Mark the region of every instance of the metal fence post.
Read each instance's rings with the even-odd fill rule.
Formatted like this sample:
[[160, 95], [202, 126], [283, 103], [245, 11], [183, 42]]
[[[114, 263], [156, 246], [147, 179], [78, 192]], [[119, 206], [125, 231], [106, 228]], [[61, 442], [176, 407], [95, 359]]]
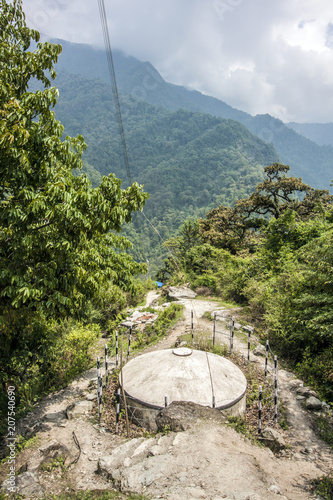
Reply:
[[261, 433], [262, 421], [261, 423], [262, 413], [262, 387], [260, 384], [259, 389], [259, 407], [258, 424], [258, 435], [262, 434]]
[[277, 356], [274, 356], [274, 366], [275, 370], [274, 375], [274, 422], [277, 423], [278, 419], [278, 373]]

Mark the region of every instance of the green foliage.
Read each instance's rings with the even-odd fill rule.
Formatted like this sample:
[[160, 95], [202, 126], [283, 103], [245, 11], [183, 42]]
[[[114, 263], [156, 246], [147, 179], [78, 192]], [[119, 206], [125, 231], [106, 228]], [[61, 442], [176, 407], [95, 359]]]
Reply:
[[[28, 449], [39, 443], [40, 439], [40, 437], [38, 436], [34, 436], [30, 438], [26, 438], [19, 434], [19, 435], [16, 436], [15, 445], [15, 449], [17, 454], [26, 449]], [[4, 455], [5, 453], [9, 454], [10, 450], [9, 451], [9, 447], [6, 451], [2, 450], [3, 452], [2, 457], [3, 455], [5, 457], [0, 460], [0, 465], [5, 464], [8, 460], [8, 455]], [[7, 422], [5, 422], [6, 426], [4, 428], [4, 432], [8, 431]], [[0, 426], [1, 432], [0, 430], [0, 435], [2, 435], [2, 430]]]
[[323, 416], [314, 416], [313, 421], [313, 428], [317, 435], [332, 448], [333, 448], [333, 424], [327, 417]]
[[[162, 338], [173, 325], [182, 317], [183, 311], [183, 306], [177, 303], [173, 303], [161, 312], [151, 311], [158, 314], [158, 317], [153, 325], [147, 325], [143, 331], [139, 330], [133, 332], [133, 336], [131, 344], [131, 352], [137, 351], [148, 345], [151, 345]], [[123, 335], [123, 353], [127, 352], [128, 342], [127, 335]], [[110, 348], [115, 345], [115, 331], [114, 331], [110, 344]], [[118, 327], [118, 334], [121, 334], [121, 332]], [[128, 331], [124, 327], [124, 331]]]
[[228, 425], [234, 429], [236, 430], [236, 432], [246, 435], [248, 432], [248, 430], [246, 426], [244, 418], [234, 416], [230, 416], [228, 419]]
[[[178, 248], [180, 237], [174, 238], [174, 247], [180, 256], [179, 264], [186, 280], [191, 282], [192, 287], [206, 287], [223, 298], [248, 306], [248, 312], [260, 331], [265, 331], [275, 352], [288, 360], [295, 370], [325, 398], [333, 402], [333, 279], [332, 272], [333, 266], [332, 197], [325, 191], [314, 190], [302, 183], [301, 179], [286, 177], [289, 167], [277, 163], [265, 168], [267, 179], [258, 185], [254, 193], [249, 198], [238, 201], [233, 209], [222, 207], [209, 212], [205, 221], [200, 220], [199, 241], [182, 253]], [[299, 190], [306, 193], [302, 201], [297, 198]]]
[[[7, 402], [6, 386], [15, 385], [16, 407], [16, 413], [18, 418], [27, 410], [33, 406], [40, 397], [53, 390], [57, 390], [70, 382], [78, 375], [91, 366], [92, 359], [92, 349], [100, 335], [100, 327], [96, 325], [86, 325], [72, 321], [61, 322], [55, 322], [37, 327], [34, 335], [42, 334], [42, 338], [37, 341], [42, 343], [38, 350], [38, 354], [28, 351], [22, 347], [27, 340], [26, 335], [12, 335], [11, 339], [15, 338], [23, 350], [13, 348], [7, 352], [8, 357], [6, 361], [11, 367], [10, 373], [4, 371], [0, 374], [3, 386], [0, 396], [0, 414], [6, 413]], [[7, 429], [0, 427], [0, 434]], [[27, 329], [33, 328], [33, 322]], [[4, 424], [6, 421], [1, 419]]]
[[[333, 197], [324, 190], [315, 190], [303, 183], [301, 179], [286, 176], [290, 166], [275, 163], [264, 168], [266, 179], [258, 184], [254, 192], [247, 198], [236, 201], [233, 208], [221, 206], [210, 211], [206, 219], [200, 220], [200, 233], [202, 240], [221, 248], [225, 248], [234, 253], [239, 253], [239, 250], [245, 248], [252, 252], [256, 251], [256, 234], [254, 230], [261, 230], [269, 224], [269, 218], [272, 218], [267, 234], [270, 238], [267, 243], [271, 250], [279, 248], [282, 240], [291, 244], [295, 240], [299, 246], [312, 236], [310, 232], [320, 231], [316, 220], [312, 229], [307, 225], [301, 225], [300, 221], [306, 221], [319, 213], [323, 215], [325, 209], [329, 208], [333, 201]], [[307, 193], [301, 202], [298, 198], [301, 192]], [[297, 212], [298, 218], [298, 225], [295, 216]]]
[[63, 474], [67, 471], [67, 466], [65, 465], [63, 457], [57, 457], [48, 462], [44, 462], [41, 467], [41, 470], [45, 472], [53, 472], [60, 469]]
[[[146, 218], [138, 214], [132, 225], [125, 228], [124, 233], [133, 244], [132, 254], [137, 261], [150, 261], [150, 272], [153, 277], [169, 252], [161, 247], [162, 241], [168, 240], [184, 221], [204, 216], [207, 211], [220, 204], [232, 205], [240, 195], [246, 197], [263, 178], [263, 165], [278, 159], [274, 149], [249, 133], [240, 123], [203, 114], [181, 110], [171, 112], [159, 107], [152, 106], [143, 100], [120, 94], [121, 107], [125, 131], [127, 148], [132, 177], [138, 180], [151, 195], [145, 206], [145, 213], [158, 232], [158, 234]], [[73, 86], [73, 75], [59, 74], [57, 80], [62, 94], [56, 109], [56, 115], [64, 124], [68, 133], [73, 134], [82, 133], [88, 146], [82, 158], [103, 175], [110, 174], [110, 163], [114, 173], [126, 182], [126, 175], [121, 154], [119, 131], [109, 86], [99, 81], [76, 77]], [[89, 178], [95, 178], [95, 173], [89, 169]]]
[[322, 233], [330, 227], [326, 219], [320, 215], [316, 218], [304, 221], [300, 217], [295, 211], [288, 209], [278, 218], [270, 220], [266, 228], [263, 232], [264, 240], [264, 244], [260, 254], [265, 258], [265, 264], [266, 268], [277, 267], [276, 271], [281, 265], [282, 269], [288, 254], [296, 251], [306, 244], [319, 237]]
[[181, 318], [183, 311], [183, 305], [176, 303], [170, 303], [172, 304], [161, 312], [152, 327], [147, 327], [146, 329], [149, 333], [153, 334], [158, 337], [164, 336], [168, 329], [169, 329]]
[[[114, 174], [102, 178], [99, 186], [93, 189], [86, 175], [80, 173], [82, 166], [82, 153], [87, 148], [81, 134], [75, 138], [63, 137], [64, 128], [51, 110], [57, 103], [58, 90], [50, 84], [56, 75], [53, 67], [61, 52], [61, 45], [39, 42], [39, 32], [27, 28], [20, 0], [9, 2], [2, 0], [0, 16], [0, 166], [1, 170], [0, 191], [0, 333], [3, 341], [0, 356], [0, 378], [3, 388], [12, 380], [21, 387], [21, 396], [30, 399], [35, 391], [29, 381], [53, 372], [46, 366], [53, 363], [55, 346], [67, 353], [80, 349], [70, 359], [64, 358], [59, 368], [61, 383], [66, 381], [85, 366], [84, 356], [90, 341], [79, 324], [77, 335], [72, 332], [67, 338], [65, 347], [60, 327], [51, 325], [52, 321], [68, 317], [86, 318], [95, 307], [105, 307], [104, 322], [124, 303], [124, 294], [135, 295], [137, 287], [132, 276], [145, 272], [145, 267], [136, 263], [127, 251], [131, 244], [120, 234], [123, 224], [131, 222], [133, 211], [141, 210], [148, 196], [136, 182], [124, 190]], [[29, 85], [33, 79], [39, 83], [39, 89], [32, 93]], [[116, 303], [113, 310], [110, 305], [112, 301]], [[33, 51], [31, 44], [37, 44]]]
[[78, 323], [69, 322], [60, 325], [56, 324], [53, 328], [62, 330], [62, 334], [59, 339], [49, 351], [46, 359], [47, 367], [42, 366], [41, 371], [47, 378], [49, 386], [53, 385], [55, 387], [63, 386], [91, 366], [92, 358], [91, 348], [95, 345], [96, 341], [100, 336], [100, 327], [97, 325], [85, 325]]
[[[126, 289], [131, 289], [130, 275], [141, 270], [126, 254], [114, 252], [117, 245], [122, 251], [128, 247], [128, 242], [110, 231], [120, 231], [122, 224], [131, 220], [131, 211], [142, 209], [146, 196], [136, 183], [123, 192], [120, 187], [121, 183], [114, 175], [103, 178], [100, 187], [93, 189], [85, 175], [74, 176], [71, 171], [82, 167], [81, 155], [85, 147], [82, 136], [62, 140], [63, 127], [50, 110], [57, 102], [57, 88], [48, 88], [50, 81], [44, 73], [49, 69], [52, 78], [56, 77], [52, 67], [61, 51], [61, 46], [38, 42], [35, 52], [28, 51], [31, 40], [38, 41], [39, 33], [26, 28], [20, 2], [16, 2], [12, 5], [4, 2], [1, 17], [1, 53], [0, 132], [1, 183], [0, 187], [1, 271], [0, 277], [1, 305], [16, 308], [28, 308], [49, 316], [79, 313], [84, 301], [96, 299], [99, 295], [100, 285], [110, 280]], [[36, 77], [46, 88], [33, 93], [28, 91], [29, 79]]]
[[331, 472], [330, 474], [323, 476], [322, 476], [311, 481], [311, 484], [313, 492], [317, 495], [319, 495], [322, 500], [331, 500], [333, 497], [333, 475]]
[[202, 318], [209, 320], [209, 321], [213, 321], [212, 313], [208, 311], [207, 311], [203, 314]]

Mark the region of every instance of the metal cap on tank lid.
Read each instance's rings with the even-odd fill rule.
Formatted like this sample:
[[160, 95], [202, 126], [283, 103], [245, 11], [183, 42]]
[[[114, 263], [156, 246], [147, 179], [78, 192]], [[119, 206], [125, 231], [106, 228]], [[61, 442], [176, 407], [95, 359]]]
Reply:
[[180, 348], [176, 348], [172, 351], [174, 355], [181, 356], [190, 356], [192, 354], [192, 350], [188, 348], [182, 347]]

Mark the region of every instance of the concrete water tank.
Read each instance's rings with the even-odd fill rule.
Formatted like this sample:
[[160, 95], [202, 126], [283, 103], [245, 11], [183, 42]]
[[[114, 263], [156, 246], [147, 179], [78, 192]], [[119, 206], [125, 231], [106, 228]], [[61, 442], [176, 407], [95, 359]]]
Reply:
[[213, 353], [185, 348], [176, 348], [147, 353], [137, 357], [128, 362], [123, 368], [123, 385], [129, 407], [129, 414], [136, 423], [149, 428], [154, 428], [154, 421], [157, 412], [164, 408], [166, 400], [169, 405], [174, 401], [188, 401], [204, 406], [215, 407], [227, 414], [239, 416], [244, 413], [246, 405], [246, 390], [247, 384], [245, 376], [239, 368], [229, 360]]

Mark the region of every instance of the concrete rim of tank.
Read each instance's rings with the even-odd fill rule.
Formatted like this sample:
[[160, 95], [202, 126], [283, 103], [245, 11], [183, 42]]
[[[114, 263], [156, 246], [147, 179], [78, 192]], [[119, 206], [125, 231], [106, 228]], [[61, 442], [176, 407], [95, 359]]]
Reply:
[[244, 398], [247, 386], [247, 381], [242, 371], [230, 361], [216, 354], [195, 350], [181, 354], [177, 353], [173, 348], [168, 350], [155, 351], [138, 356], [127, 363], [123, 368], [124, 392], [131, 400], [153, 409], [161, 409], [165, 406], [164, 399], [166, 395], [168, 404], [174, 401], [190, 401], [205, 406], [212, 406], [212, 396], [215, 395], [215, 407], [219, 410], [227, 409], [235, 405]]

